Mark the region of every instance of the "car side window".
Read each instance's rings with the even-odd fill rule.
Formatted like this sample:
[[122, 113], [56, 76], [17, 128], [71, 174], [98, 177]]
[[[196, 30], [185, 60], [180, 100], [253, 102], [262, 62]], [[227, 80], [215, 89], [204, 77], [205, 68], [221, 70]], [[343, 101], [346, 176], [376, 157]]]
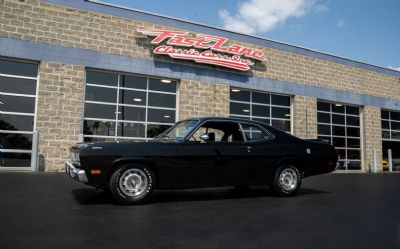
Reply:
[[[230, 142], [243, 142], [244, 140], [242, 133], [238, 124], [233, 122], [209, 121], [200, 126], [188, 140], [191, 141], [211, 143]], [[205, 135], [206, 134], [208, 139], [202, 139], [202, 135]]]
[[268, 134], [258, 127], [258, 126], [246, 123], [242, 123], [241, 125], [243, 130], [244, 136], [245, 134], [246, 141], [257, 141], [266, 140], [270, 138], [270, 135]]

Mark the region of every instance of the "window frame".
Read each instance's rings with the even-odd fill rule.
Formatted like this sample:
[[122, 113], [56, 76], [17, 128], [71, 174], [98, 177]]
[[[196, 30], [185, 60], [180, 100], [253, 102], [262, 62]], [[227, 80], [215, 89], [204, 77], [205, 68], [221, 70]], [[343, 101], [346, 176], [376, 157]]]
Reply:
[[[153, 138], [148, 137], [148, 125], [166, 125], [171, 127], [175, 125], [178, 117], [179, 89], [180, 81], [176, 79], [164, 78], [154, 76], [134, 74], [125, 72], [113, 71], [91, 68], [86, 68], [85, 75], [85, 87], [83, 104], [82, 125], [81, 129], [84, 139], [89, 138], [109, 139], [113, 141], [118, 140], [149, 140]], [[110, 136], [98, 135], [91, 135], [85, 134], [85, 129], [84, 122], [86, 121], [98, 121], [115, 122], [114, 135]], [[86, 86], [103, 88], [106, 89], [115, 89], [118, 93], [114, 102], [107, 102], [86, 100]], [[111, 119], [95, 118], [85, 117], [86, 108], [85, 107], [86, 104], [114, 106], [115, 110], [115, 118]], [[109, 73], [117, 75], [117, 86], [103, 85], [87, 82], [87, 74], [91, 72]], [[153, 93], [166, 94], [175, 96], [175, 108], [153, 106], [149, 106], [149, 93]], [[120, 103], [120, 94], [122, 90], [143, 92], [146, 96], [145, 103], [142, 105], [128, 104]], [[130, 137], [120, 136], [118, 129], [125, 123], [143, 124], [145, 128], [143, 137]], [[144, 120], [140, 121], [128, 120], [121, 119], [121, 113], [120, 106], [125, 107], [143, 108], [145, 111], [145, 115]], [[148, 114], [152, 109], [170, 111], [174, 111], [174, 118], [172, 122], [148, 122]], [[172, 81], [176, 86], [175, 92], [166, 92], [149, 90], [150, 79], [163, 80], [167, 79]], [[121, 86], [124, 76], [128, 76], [145, 78], [146, 82], [146, 89], [132, 88]]]
[[[260, 125], [249, 122], [243, 121], [245, 122], [240, 122], [240, 128], [242, 132], [244, 139], [245, 143], [262, 143], [264, 142], [273, 140], [275, 137], [273, 134]], [[245, 135], [244, 130], [242, 126], [243, 123], [249, 125], [257, 127], [267, 138], [259, 140], [247, 140], [246, 136]]]
[[[33, 136], [35, 129], [36, 131], [37, 112], [39, 84], [40, 66], [40, 62], [36, 61], [32, 61], [15, 58], [1, 57], [0, 55], [0, 60], [5, 61], [21, 63], [27, 64], [31, 64], [36, 66], [36, 77], [30, 76], [26, 76], [15, 74], [10, 74], [0, 73], [0, 77], [9, 78], [31, 80], [35, 82], [35, 89], [34, 94], [25, 94], [9, 92], [0, 92], [0, 95], [3, 95], [17, 97], [23, 97], [34, 98], [33, 112], [26, 113], [22, 112], [6, 112], [0, 111], [0, 115], [4, 114], [9, 115], [29, 117], [33, 117], [32, 130], [0, 130], [0, 133], [5, 134], [19, 134]], [[26, 149], [0, 149], [0, 153], [9, 154], [30, 154], [30, 162], [28, 166], [16, 166], [18, 167], [10, 166], [0, 166], [0, 170], [26, 170], [31, 168], [32, 158], [32, 147], [30, 150]]]
[[199, 129], [205, 124], [209, 122], [228, 123], [232, 123], [237, 125], [240, 130], [242, 137], [243, 141], [235, 141], [231, 142], [223, 141], [212, 143], [213, 144], [230, 144], [245, 143], [245, 138], [239, 122], [232, 120], [226, 120], [212, 119], [208, 119], [200, 122], [194, 127], [192, 131], [185, 136], [184, 141], [187, 143], [200, 142], [202, 141], [191, 141], [189, 140], [197, 131]]
[[[240, 104], [244, 104], [249, 105], [248, 115], [233, 114], [230, 109], [229, 116], [235, 118], [238, 118], [259, 121], [255, 119], [265, 119], [269, 121], [269, 123], [265, 122], [267, 125], [273, 126], [273, 121], [280, 121], [289, 122], [289, 130], [282, 130], [290, 134], [294, 133], [293, 132], [293, 122], [292, 118], [293, 114], [293, 107], [292, 109], [293, 101], [293, 96], [290, 95], [280, 94], [269, 92], [243, 88], [237, 87], [230, 87], [229, 91], [231, 95], [234, 89], [241, 91], [245, 91], [249, 92], [249, 101], [233, 100], [230, 96], [229, 104], [233, 103]], [[253, 115], [253, 105], [267, 107], [269, 111], [269, 116], [263, 116]], [[253, 99], [253, 93], [258, 93], [265, 94], [269, 95], [269, 104], [254, 102]], [[288, 118], [279, 118], [273, 117], [273, 108], [284, 108], [289, 110], [289, 116], [285, 116]], [[281, 96], [289, 98], [289, 105], [285, 106], [286, 105], [282, 105], [272, 104], [273, 96]], [[281, 128], [276, 127], [279, 129]]]
[[[363, 170], [364, 166], [363, 142], [362, 125], [362, 107], [350, 104], [335, 102], [327, 101], [322, 99], [318, 99], [316, 104], [320, 103], [329, 104], [329, 111], [317, 109], [317, 134], [318, 138], [328, 138], [331, 145], [335, 147], [336, 150], [345, 152], [346, 158], [340, 158], [338, 162], [343, 162], [345, 167], [344, 169], [339, 169], [340, 171], [351, 172], [359, 172]], [[360, 120], [358, 125], [347, 125], [347, 117], [356, 117]], [[319, 133], [318, 129], [319, 125], [329, 126], [330, 135]], [[318, 119], [318, 114], [328, 114], [330, 117], [330, 122], [320, 122]], [[339, 115], [344, 117], [344, 124], [333, 123], [333, 115]], [[359, 140], [359, 147], [348, 147], [348, 139], [355, 139]], [[333, 127], [342, 127], [344, 130], [344, 135], [333, 135]], [[345, 146], [335, 146], [333, 143], [334, 138], [339, 138], [345, 140]], [[359, 130], [359, 136], [348, 136], [348, 128], [355, 128]], [[349, 159], [349, 152], [353, 151], [359, 151], [360, 159]], [[352, 162], [360, 162], [360, 169], [349, 169], [348, 165]], [[339, 112], [334, 112], [332, 106], [335, 105], [339, 105], [343, 106], [343, 113]], [[347, 107], [352, 107], [358, 109], [358, 114], [347, 113]]]
[[[400, 138], [398, 139], [395, 138], [394, 140], [392, 137], [392, 132], [396, 132], [400, 133], [400, 129], [393, 129], [392, 126], [392, 122], [399, 123], [400, 126], [400, 120], [392, 119], [392, 113], [396, 113], [400, 115], [400, 111], [391, 110], [387, 109], [381, 109], [381, 135], [383, 141], [391, 141], [400, 142]], [[383, 127], [382, 124], [384, 122], [388, 122], [389, 126], [389, 128], [382, 128]], [[384, 138], [383, 136], [383, 132], [389, 132], [389, 138]], [[382, 112], [388, 112], [388, 118], [383, 118]]]

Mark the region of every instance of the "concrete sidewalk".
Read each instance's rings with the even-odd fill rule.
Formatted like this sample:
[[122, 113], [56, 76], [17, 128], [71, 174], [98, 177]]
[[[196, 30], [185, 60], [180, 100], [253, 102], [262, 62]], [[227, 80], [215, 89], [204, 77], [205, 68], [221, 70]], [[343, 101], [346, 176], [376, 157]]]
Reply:
[[258, 187], [241, 193], [230, 188], [157, 192], [151, 204], [140, 206], [120, 206], [113, 204], [112, 199], [105, 193], [72, 181], [64, 174], [0, 173], [0, 249], [65, 248], [147, 248], [227, 248], [231, 249], [270, 248], [400, 248], [400, 174], [332, 174], [305, 179], [298, 196], [291, 198], [280, 198], [272, 196], [268, 188]]

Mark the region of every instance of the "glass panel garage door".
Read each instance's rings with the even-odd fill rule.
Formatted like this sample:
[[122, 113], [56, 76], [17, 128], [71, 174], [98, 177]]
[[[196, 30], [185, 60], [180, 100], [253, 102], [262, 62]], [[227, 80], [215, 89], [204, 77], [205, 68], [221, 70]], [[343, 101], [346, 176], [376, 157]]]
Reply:
[[230, 117], [237, 117], [259, 121], [266, 123], [284, 131], [291, 132], [291, 107], [290, 109], [291, 101], [290, 96], [287, 96], [247, 90], [235, 88], [230, 88]]
[[173, 125], [176, 121], [176, 100], [177, 82], [169, 79], [159, 79], [148, 77], [122, 74], [118, 73], [89, 70], [86, 77], [84, 127], [84, 136], [86, 141], [129, 140], [141, 140], [154, 137]]
[[37, 64], [23, 62], [3, 59], [0, 59], [0, 168], [29, 168], [31, 164], [32, 141], [34, 126], [36, 97], [38, 66]]
[[318, 138], [329, 142], [335, 147], [339, 155], [339, 165], [338, 169], [343, 170], [361, 170], [361, 149], [360, 126], [360, 107], [345, 105], [338, 103], [330, 103], [318, 101], [317, 106]]
[[[386, 162], [388, 159], [388, 151], [390, 148], [392, 152], [392, 156], [393, 170], [396, 171], [400, 171], [400, 112], [390, 111], [386, 110], [382, 110], [381, 113], [382, 137], [382, 146], [383, 158]], [[383, 168], [383, 170], [388, 170], [389, 168], [388, 166]]]

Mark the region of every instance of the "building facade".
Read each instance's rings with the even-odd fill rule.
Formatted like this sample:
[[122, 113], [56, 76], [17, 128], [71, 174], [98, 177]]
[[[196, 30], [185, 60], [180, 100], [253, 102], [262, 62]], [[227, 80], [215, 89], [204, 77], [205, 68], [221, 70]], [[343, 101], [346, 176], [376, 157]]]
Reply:
[[150, 139], [172, 125], [178, 120], [201, 116], [232, 116], [253, 119], [265, 122], [302, 138], [327, 140], [336, 147], [340, 157], [339, 169], [343, 171], [359, 172], [382, 171], [381, 161], [387, 158], [387, 149], [392, 149], [393, 157], [399, 157], [400, 127], [400, 72], [261, 38], [236, 33], [203, 25], [91, 1], [35, 0], [0, 0], [0, 170], [18, 170], [61, 171], [68, 156], [68, 147], [79, 141], [142, 140]]

